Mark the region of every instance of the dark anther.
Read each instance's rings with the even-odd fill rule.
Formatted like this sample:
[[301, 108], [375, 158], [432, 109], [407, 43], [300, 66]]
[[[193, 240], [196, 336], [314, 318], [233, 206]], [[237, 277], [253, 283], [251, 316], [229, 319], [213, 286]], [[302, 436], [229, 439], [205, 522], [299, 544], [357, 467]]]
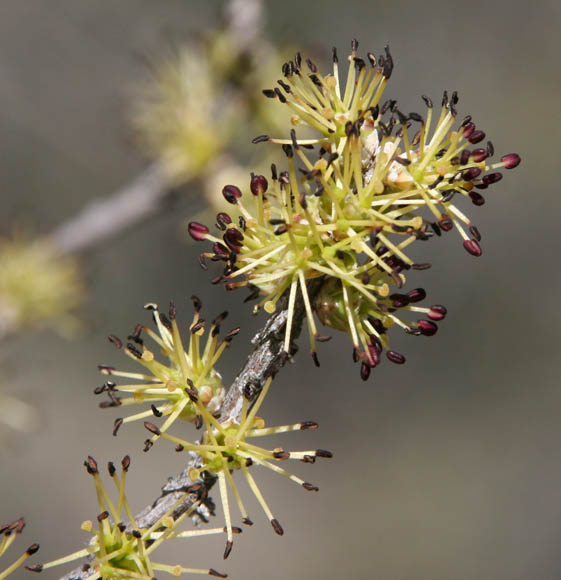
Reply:
[[276, 518], [275, 518], [271, 520], [271, 524], [275, 532], [279, 535], [283, 535], [284, 532], [283, 529], [280, 524]]
[[367, 57], [373, 69], [374, 67], [375, 69], [377, 62], [376, 58], [374, 54], [370, 52], [368, 52], [367, 55]]
[[446, 214], [443, 214], [440, 220], [438, 220], [438, 224], [443, 231], [450, 231], [453, 227], [453, 222], [451, 218]]
[[313, 361], [316, 367], [320, 367], [320, 364], [318, 356], [316, 352], [312, 350], [311, 354]]
[[362, 380], [364, 381], [368, 380], [369, 377], [371, 372], [371, 368], [367, 363], [363, 362], [361, 364], [360, 371], [360, 375]]
[[119, 429], [122, 425], [124, 421], [123, 418], [118, 418], [114, 421], [113, 432], [112, 430], [113, 436], [117, 436], [118, 431]]
[[269, 141], [270, 137], [267, 135], [260, 135], [251, 140], [253, 144], [256, 144]]
[[452, 199], [457, 192], [453, 189], [450, 189], [442, 191], [443, 195], [441, 201], [441, 202], [446, 203], [452, 200]]
[[155, 435], [159, 436], [161, 433], [160, 429], [154, 424], [150, 422], [144, 422], [144, 425], [146, 429]]
[[464, 240], [463, 245], [467, 252], [476, 257], [477, 257], [481, 256], [482, 252], [481, 248], [477, 241], [475, 240]]
[[293, 150], [291, 146], [287, 144], [283, 144], [282, 147], [282, 148], [285, 154], [289, 159], [293, 157]]
[[159, 318], [163, 326], [164, 326], [169, 330], [171, 330], [172, 329], [172, 325], [170, 321], [167, 316], [163, 313], [159, 313]]
[[390, 53], [389, 47], [388, 45], [384, 47], [385, 52], [385, 56], [383, 68], [383, 73], [385, 78], [388, 79], [390, 78], [392, 73], [394, 64], [393, 59]]
[[520, 163], [521, 159], [519, 155], [515, 153], [511, 153], [503, 156], [499, 160], [504, 163], [504, 167], [507, 169], [511, 169], [517, 167]]
[[358, 73], [366, 67], [365, 63], [363, 59], [357, 57], [357, 58], [354, 59], [354, 63], [357, 74]]
[[481, 241], [481, 235], [479, 231], [476, 226], [472, 225], [470, 227], [469, 225], [469, 230], [473, 237], [477, 242]]
[[406, 361], [405, 357], [401, 354], [397, 352], [393, 351], [387, 351], [386, 353], [386, 357], [392, 362], [396, 364], [404, 364]]
[[412, 269], [417, 270], [425, 270], [430, 268], [433, 266], [429, 263], [415, 263], [412, 265]]
[[188, 225], [188, 231], [191, 237], [196, 241], [204, 241], [209, 231], [208, 227], [203, 224], [196, 222], [190, 222]]
[[141, 359], [142, 357], [142, 353], [138, 350], [134, 344], [128, 342], [127, 347], [127, 351], [134, 355], [136, 358]]
[[468, 194], [471, 200], [474, 205], [479, 206], [483, 205], [485, 202], [485, 198], [480, 194], [474, 191], [472, 191]]
[[438, 331], [438, 326], [433, 322], [426, 320], [418, 320], [418, 327], [422, 335], [427, 336], [433, 336]]
[[302, 485], [306, 490], [311, 491], [319, 491], [319, 488], [311, 483], [305, 482]]
[[332, 59], [334, 63], [338, 63], [337, 47], [332, 47]]
[[250, 188], [251, 192], [255, 195], [262, 195], [267, 191], [268, 187], [268, 183], [266, 179], [263, 175], [256, 175], [252, 173], [251, 175]]
[[[471, 132], [468, 138], [468, 140], [471, 144], [475, 144], [485, 139], [485, 135], [486, 136], [484, 132], [480, 130], [476, 130], [472, 132]], [[465, 137], [465, 132], [464, 135]]]
[[483, 177], [483, 182], [486, 186], [487, 185], [493, 184], [501, 180], [503, 176], [500, 172], [493, 172], [495, 173], [488, 174]]
[[447, 314], [447, 310], [444, 306], [440, 305], [432, 305], [427, 315], [431, 320], [435, 321], [439, 321], [445, 318], [446, 314]]
[[426, 291], [422, 288], [416, 288], [407, 293], [411, 303], [416, 303], [421, 301], [425, 299], [426, 297]]
[[422, 98], [428, 108], [432, 108], [433, 107], [433, 103], [431, 99], [426, 95], [422, 95]]
[[276, 94], [274, 90], [270, 89], [265, 89], [261, 91], [266, 97], [271, 98], [276, 98]]
[[88, 473], [91, 475], [97, 474], [98, 472], [98, 465], [94, 458], [90, 456], [88, 456], [86, 461], [84, 463]]
[[121, 349], [122, 347], [122, 342], [117, 336], [113, 335], [109, 335], [108, 338], [108, 340], [118, 348]]
[[291, 139], [294, 150], [298, 150], [299, 148], [299, 146], [296, 137], [296, 133], [294, 129], [291, 129], [290, 134]]
[[274, 92], [275, 90], [276, 95], [281, 102], [282, 103], [286, 103], [287, 101], [286, 97], [284, 95], [278, 87], [275, 87]]

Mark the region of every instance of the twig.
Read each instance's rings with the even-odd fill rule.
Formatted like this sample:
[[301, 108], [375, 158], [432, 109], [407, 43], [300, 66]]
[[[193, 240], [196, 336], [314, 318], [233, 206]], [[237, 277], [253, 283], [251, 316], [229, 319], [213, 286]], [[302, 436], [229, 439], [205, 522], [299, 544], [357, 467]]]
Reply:
[[86, 206], [79, 214], [62, 224], [49, 235], [49, 240], [60, 253], [70, 253], [83, 251], [118, 233], [130, 228], [151, 216], [163, 206], [162, 202], [172, 191], [168, 180], [159, 164], [155, 163], [142, 172], [138, 177], [114, 194], [105, 199], [95, 201]]

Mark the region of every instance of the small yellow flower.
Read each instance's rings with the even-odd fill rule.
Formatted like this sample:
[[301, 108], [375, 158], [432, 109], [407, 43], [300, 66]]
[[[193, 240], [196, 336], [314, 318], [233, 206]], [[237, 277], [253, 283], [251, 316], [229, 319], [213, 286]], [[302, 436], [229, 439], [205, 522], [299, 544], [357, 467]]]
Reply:
[[[186, 494], [149, 528], [139, 528], [136, 523], [125, 493], [125, 486], [127, 474], [130, 464], [130, 458], [126, 455], [121, 462], [121, 473], [119, 477], [115, 466], [111, 461], [108, 465], [108, 472], [117, 489], [116, 501], [112, 500], [100, 477], [97, 462], [90, 456], [85, 463], [88, 473], [93, 476], [100, 512], [96, 519], [98, 528], [89, 520], [83, 522], [81, 529], [93, 535], [87, 548], [83, 549], [51, 562], [27, 567], [31, 571], [38, 572], [56, 566], [66, 564], [78, 559], [89, 558], [83, 569], [89, 573], [86, 579], [116, 580], [153, 580], [156, 571], [162, 571], [177, 577], [185, 573], [196, 574], [208, 574], [219, 577], [227, 576], [213, 569], [199, 569], [156, 563], [151, 560], [151, 555], [165, 540], [212, 534], [223, 533], [223, 528], [208, 529], [183, 532], [177, 532], [178, 526], [196, 510], [200, 503], [196, 500], [184, 513], [174, 519], [173, 515], [178, 506], [184, 502], [191, 490], [187, 490]], [[125, 524], [126, 519], [130, 525]]]
[[[193, 468], [189, 474], [192, 481], [196, 481], [205, 472], [218, 477], [221, 499], [225, 515], [226, 528], [228, 535], [224, 558], [229, 555], [233, 544], [233, 530], [227, 489], [231, 491], [242, 515], [244, 524], [252, 525], [232, 475], [232, 470], [240, 470], [277, 534], [282, 535], [283, 529], [271, 511], [250, 471], [251, 466], [260, 466], [286, 477], [309, 491], [318, 491], [317, 487], [292, 474], [276, 464], [287, 459], [296, 459], [312, 464], [316, 457], [332, 457], [331, 452], [319, 449], [307, 451], [289, 452], [281, 448], [269, 450], [250, 443], [248, 439], [299, 430], [317, 429], [317, 423], [308, 421], [286, 426], [266, 427], [263, 419], [256, 416], [269, 389], [272, 379], [268, 378], [253, 407], [248, 413], [248, 397], [252, 396], [251, 392], [245, 392], [240, 423], [230, 420], [222, 424], [201, 406], [201, 415], [206, 428], [200, 444], [194, 444], [163, 431], [150, 422], [145, 422], [145, 426], [153, 435], [152, 439], [162, 437], [176, 444], [176, 451], [186, 450], [199, 454], [202, 463], [198, 469]], [[192, 392], [195, 401], [198, 394]]]
[[[220, 325], [228, 313], [224, 312], [213, 321], [204, 348], [201, 340], [205, 332], [205, 321], [200, 318], [201, 303], [199, 298], [192, 296], [195, 314], [189, 329], [189, 346], [185, 350], [176, 316], [175, 305], [171, 304], [167, 316], [159, 311], [157, 304], [149, 303], [144, 307], [152, 313], [157, 332], [144, 325], [138, 325], [128, 338], [131, 342], [125, 345], [113, 334], [108, 338], [128, 356], [145, 368], [144, 373], [121, 371], [107, 365], [98, 365], [101, 372], [112, 377], [130, 379], [135, 382], [118, 385], [111, 380], [95, 390], [96, 394], [106, 393], [110, 399], [99, 404], [102, 408], [144, 404], [149, 405], [149, 409], [114, 421], [114, 435], [123, 423], [145, 418], [150, 416], [165, 417], [161, 430], [166, 431], [177, 418], [199, 424], [202, 406], [212, 415], [218, 413], [225, 392], [221, 376], [215, 368], [216, 363], [239, 329], [232, 330], [223, 339], [219, 340]], [[149, 349], [142, 338], [143, 333], [154, 342], [161, 354], [167, 358], [167, 363], [159, 362], [156, 353]], [[198, 393], [197, 405], [192, 402], [190, 392], [193, 387]], [[132, 396], [121, 398], [118, 393], [126, 393]]]
[[[25, 525], [25, 520], [22, 518], [7, 524], [0, 525], [0, 557], [6, 552], [15, 540], [17, 536], [21, 533]], [[28, 558], [39, 550], [39, 544], [32, 544], [23, 554], [10, 565], [2, 571], [0, 569], [0, 580], [4, 580], [6, 578], [24, 563]]]

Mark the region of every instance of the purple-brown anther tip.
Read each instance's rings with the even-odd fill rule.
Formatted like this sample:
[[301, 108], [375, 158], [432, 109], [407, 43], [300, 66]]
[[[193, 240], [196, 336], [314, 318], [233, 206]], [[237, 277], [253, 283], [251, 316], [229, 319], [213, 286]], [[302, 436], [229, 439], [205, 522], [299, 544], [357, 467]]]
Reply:
[[520, 156], [516, 153], [512, 153], [502, 156], [500, 160], [504, 163], [504, 167], [507, 169], [511, 169], [516, 167], [520, 164], [521, 160]]
[[485, 185], [489, 185], [495, 183], [496, 183], [502, 179], [502, 173], [498, 172], [494, 172], [483, 177], [483, 182]]
[[236, 204], [238, 199], [242, 198], [242, 192], [237, 186], [233, 185], [226, 185], [222, 191], [223, 196], [226, 200], [228, 202], [232, 204]]
[[439, 321], [445, 318], [446, 314], [447, 314], [447, 310], [444, 306], [440, 305], [432, 305], [427, 315], [431, 320], [435, 321]]
[[43, 565], [41, 564], [34, 564], [36, 565], [26, 566], [25, 565], [25, 569], [32, 572], [41, 572], [43, 568]]
[[283, 529], [280, 524], [276, 518], [275, 518], [271, 520], [271, 524], [274, 530], [277, 534], [282, 536], [284, 533]]
[[160, 430], [157, 426], [150, 422], [144, 422], [144, 425], [147, 430], [156, 435], [160, 435], [161, 431]]
[[267, 191], [268, 187], [268, 183], [266, 178], [262, 175], [252, 175], [250, 185], [250, 189], [253, 195], [257, 196], [258, 195], [263, 194]]
[[418, 320], [418, 327], [422, 335], [427, 336], [433, 336], [438, 331], [438, 327], [435, 323], [428, 320]]
[[94, 458], [90, 456], [88, 456], [86, 461], [84, 463], [89, 474], [93, 475], [94, 474], [98, 473], [98, 465]]
[[477, 257], [481, 256], [482, 252], [482, 250], [480, 246], [476, 240], [466, 240], [462, 243], [466, 251], [472, 255], [476, 257]]
[[311, 483], [305, 482], [302, 485], [306, 490], [311, 491], [319, 491], [319, 488]]
[[192, 238], [196, 241], [204, 241], [209, 231], [208, 227], [198, 222], [190, 222], [188, 225], [188, 231]]
[[223, 557], [225, 559], [227, 559], [231, 552], [233, 546], [233, 542], [231, 541], [227, 541]]
[[38, 551], [40, 547], [39, 544], [35, 543], [30, 546], [29, 547], [26, 552], [28, 556], [30, 556], [34, 554]]
[[[467, 137], [468, 140], [471, 144], [475, 144], [480, 142], [485, 139], [486, 134], [483, 131], [479, 130], [475, 130]], [[465, 133], [464, 131], [464, 135], [465, 137]]]
[[406, 361], [405, 357], [401, 354], [395, 351], [387, 351], [386, 353], [386, 357], [392, 362], [396, 364], [404, 364]]
[[227, 574], [223, 573], [221, 573], [211, 568], [208, 572], [209, 575], [221, 578], [227, 578], [228, 576]]
[[360, 373], [361, 379], [364, 381], [368, 380], [371, 370], [370, 366], [364, 362], [361, 363]]
[[409, 301], [412, 303], [420, 302], [426, 298], [426, 291], [422, 288], [417, 288], [408, 292]]

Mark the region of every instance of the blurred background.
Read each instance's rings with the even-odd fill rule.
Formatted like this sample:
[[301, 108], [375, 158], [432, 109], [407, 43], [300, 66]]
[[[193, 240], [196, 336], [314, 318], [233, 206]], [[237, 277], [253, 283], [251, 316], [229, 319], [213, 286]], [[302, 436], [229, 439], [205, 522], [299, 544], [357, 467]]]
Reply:
[[[465, 207], [483, 235], [483, 255], [478, 261], [463, 251], [458, 237], [432, 241], [422, 247], [433, 268], [409, 278], [409, 287], [425, 286], [431, 303], [445, 303], [450, 313], [432, 340], [393, 333], [392, 346], [408, 357], [404, 368], [383, 363], [364, 384], [352, 360], [347, 337], [337, 335], [320, 349], [321, 369], [316, 369], [304, 352], [279, 375], [263, 413], [271, 425], [314, 419], [321, 429], [279, 439], [290, 449], [324, 447], [334, 452], [333, 460], [294, 466], [295, 473], [320, 486], [320, 494], [308, 494], [285, 479], [258, 473], [269, 502], [286, 532], [277, 538], [250, 497], [247, 502], [256, 525], [244, 531], [227, 562], [222, 562], [223, 538], [180, 540], [176, 549], [164, 548], [156, 560], [228, 571], [231, 578], [334, 578], [547, 580], [561, 578], [561, 394], [559, 372], [559, 210], [558, 168], [561, 4], [551, 1], [452, 2], [264, 1], [263, 38], [253, 39], [249, 32], [208, 45], [231, 3], [188, 0], [124, 0], [113, 2], [59, 0], [53, 3], [27, 1], [0, 3], [0, 235], [47, 236], [91, 202], [108, 199], [153, 168], [151, 144], [138, 138], [137, 111], [153, 68], [183, 46], [210, 46], [214, 68], [245, 42], [259, 50], [257, 62], [276, 63], [276, 52], [301, 50], [327, 67], [332, 44], [344, 55], [355, 36], [362, 50], [378, 53], [390, 42], [396, 67], [385, 95], [399, 99], [402, 110], [422, 110], [421, 93], [438, 101], [443, 89], [459, 90], [459, 115], [471, 114], [500, 154], [518, 152], [523, 164], [492, 189], [483, 208]], [[156, 497], [167, 476], [182, 471], [181, 457], [163, 443], [145, 455], [141, 449], [145, 434], [140, 424], [129, 424], [112, 438], [113, 410], [99, 410], [92, 389], [103, 382], [95, 367], [99, 362], [124, 367], [124, 357], [107, 342], [106, 334], [126, 335], [136, 323], [149, 321], [143, 303], [175, 300], [184, 322], [191, 320], [190, 294], [201, 295], [208, 318], [227, 307], [230, 311], [227, 328], [242, 325], [242, 332], [221, 360], [220, 368], [228, 384], [245, 361], [250, 339], [266, 318], [252, 316], [240, 296], [208, 283], [213, 274], [201, 272], [196, 261], [201, 248], [188, 241], [184, 224], [193, 215], [212, 216], [211, 178], [223, 169], [246, 176], [268, 162], [248, 144], [252, 136], [268, 132], [257, 125], [231, 129], [230, 120], [241, 112], [269, 127], [278, 122], [259, 109], [260, 104], [238, 104], [239, 95], [223, 94], [224, 100], [199, 131], [208, 151], [203, 172], [175, 165], [166, 178], [173, 193], [151, 217], [78, 253], [83, 301], [73, 328], [8, 331], [0, 343], [0, 391], [6, 399], [0, 435], [0, 521], [25, 516], [29, 526], [18, 543], [22, 551], [34, 540], [42, 544], [36, 561], [47, 561], [80, 548], [86, 537], [78, 525], [97, 514], [93, 485], [81, 464], [88, 453], [103, 463], [131, 453], [130, 500], [137, 511]], [[256, 97], [264, 74], [250, 58]], [[41, 578], [54, 580], [70, 569], [44, 571]], [[209, 72], [193, 69], [193, 83]], [[223, 137], [228, 150], [211, 149]], [[22, 411], [13, 398], [28, 404]]]

